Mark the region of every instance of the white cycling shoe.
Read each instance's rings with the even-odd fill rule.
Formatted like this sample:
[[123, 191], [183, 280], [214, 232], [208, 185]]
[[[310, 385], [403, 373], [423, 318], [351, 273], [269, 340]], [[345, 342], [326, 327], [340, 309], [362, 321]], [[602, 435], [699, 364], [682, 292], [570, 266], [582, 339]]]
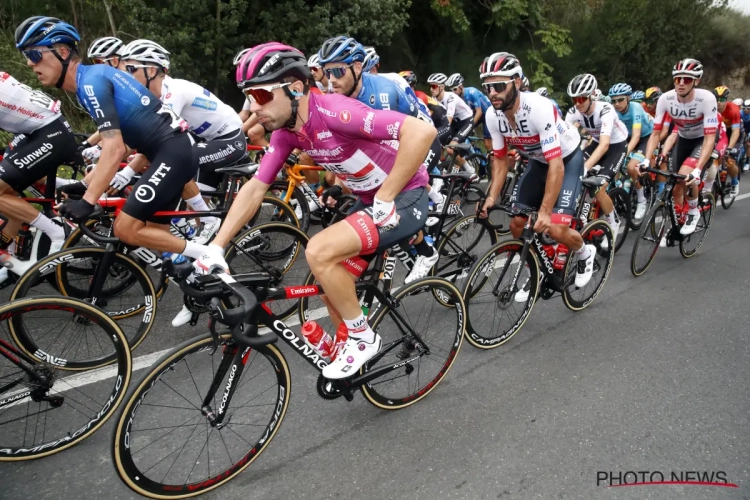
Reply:
[[405, 279], [405, 284], [411, 283], [411, 282], [424, 277], [428, 275], [431, 269], [439, 259], [439, 253], [433, 248], [433, 255], [429, 257], [418, 255], [414, 266]]
[[690, 235], [694, 233], [697, 227], [698, 222], [699, 218], [699, 213], [692, 214], [688, 211], [687, 218], [685, 224], [681, 227], [680, 232], [681, 235]]
[[645, 201], [639, 202], [637, 203], [636, 210], [634, 217], [637, 220], [642, 219], [645, 215], [648, 207], [648, 203], [647, 200], [643, 200]]
[[331, 364], [327, 365], [322, 371], [323, 377], [334, 380], [346, 378], [355, 375], [364, 364], [375, 356], [380, 349], [382, 344], [382, 340], [379, 334], [375, 334], [374, 342], [370, 343], [358, 338], [349, 337], [342, 351]]
[[214, 236], [219, 230], [221, 226], [221, 219], [215, 219], [214, 221], [205, 223], [201, 232], [198, 236], [195, 237], [193, 241], [197, 244], [201, 245], [205, 245], [209, 243]]
[[192, 313], [184, 304], [181, 310], [173, 319], [172, 322], [172, 327], [179, 327], [189, 323], [192, 317]]
[[575, 279], [575, 285], [577, 288], [581, 288], [587, 285], [593, 274], [593, 270], [596, 253], [596, 247], [593, 245], [586, 245], [589, 251], [589, 257], [585, 259], [579, 259], [577, 263], [577, 271]]

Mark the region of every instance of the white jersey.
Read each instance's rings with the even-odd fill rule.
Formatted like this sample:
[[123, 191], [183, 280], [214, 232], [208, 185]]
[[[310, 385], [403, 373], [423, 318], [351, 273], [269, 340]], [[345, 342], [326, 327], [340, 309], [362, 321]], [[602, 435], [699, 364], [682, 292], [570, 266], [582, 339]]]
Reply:
[[473, 118], [474, 114], [466, 102], [454, 93], [449, 91], [444, 91], [444, 95], [442, 100], [438, 100], [446, 109], [448, 118], [453, 119], [464, 120]]
[[53, 122], [61, 117], [61, 103], [42, 92], [31, 88], [19, 82], [8, 73], [0, 72], [0, 129], [13, 134], [29, 134]]
[[577, 110], [575, 107], [571, 108], [566, 117], [565, 121], [571, 124], [578, 122], [597, 143], [602, 135], [610, 137], [610, 144], [618, 144], [627, 140], [628, 134], [628, 130], [624, 123], [619, 119], [615, 110], [611, 104], [601, 101], [591, 101], [591, 115], [585, 115]]
[[704, 89], [695, 89], [693, 99], [688, 102], [681, 102], [674, 89], [662, 94], [657, 103], [654, 122], [654, 131], [660, 131], [670, 117], [680, 137], [687, 139], [695, 139], [708, 135], [715, 134], [719, 123], [716, 98], [712, 92]]
[[530, 158], [546, 164], [551, 160], [558, 157], [565, 157], [574, 152], [580, 143], [580, 136], [578, 132], [561, 118], [550, 100], [536, 93], [518, 93], [519, 107], [514, 116], [515, 124], [515, 130], [513, 130], [504, 112], [489, 108], [485, 114], [486, 123], [492, 139], [494, 153], [497, 158], [507, 155], [507, 145], [525, 151]]
[[188, 123], [190, 131], [207, 141], [240, 129], [242, 125], [242, 121], [234, 110], [220, 100], [209, 91], [198, 85], [189, 81], [165, 76], [162, 86], [162, 94], [161, 99], [163, 103], [171, 107], [173, 111]]

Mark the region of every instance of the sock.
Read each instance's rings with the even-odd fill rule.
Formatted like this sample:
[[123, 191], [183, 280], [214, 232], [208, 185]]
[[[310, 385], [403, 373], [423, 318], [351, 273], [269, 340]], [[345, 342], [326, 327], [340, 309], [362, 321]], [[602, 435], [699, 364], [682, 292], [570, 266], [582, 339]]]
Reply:
[[731, 185], [734, 186], [739, 184], [739, 181], [737, 177], [732, 177], [731, 180]]
[[[202, 196], [199, 194], [192, 198], [185, 200], [188, 205], [195, 211], [209, 211], [210, 209], [205, 201]], [[217, 222], [218, 219], [215, 217], [202, 217], [201, 219], [205, 224], [213, 223]]]
[[644, 195], [644, 188], [639, 188], [641, 189], [636, 189], [638, 203], [641, 203], [646, 201], [646, 199]]
[[74, 179], [66, 179], [58, 177], [56, 177], [56, 188], [59, 188], [66, 185], [78, 182]]
[[617, 222], [616, 215], [614, 210], [613, 209], [610, 213], [605, 215], [605, 218], [608, 223], [612, 226], [614, 226]]
[[590, 250], [586, 244], [584, 244], [577, 252], [576, 250], [576, 254], [580, 260], [585, 260], [589, 258], [590, 256]]
[[423, 238], [421, 242], [414, 244], [415, 249], [416, 249], [418, 254], [425, 257], [432, 257], [435, 251], [432, 245], [431, 245]]
[[697, 198], [692, 200], [687, 200], [688, 209], [688, 213], [693, 214], [698, 214], [699, 212], [697, 208], [698, 203], [698, 199]]
[[61, 240], [65, 239], [65, 234], [63, 228], [55, 223], [44, 214], [40, 213], [34, 221], [30, 223], [30, 225], [42, 231], [48, 235], [51, 240]]
[[711, 192], [713, 187], [714, 181], [710, 181], [706, 180], [705, 183], [704, 187], [703, 192]]
[[357, 318], [350, 320], [344, 319], [344, 323], [345, 323], [349, 332], [349, 337], [350, 337], [370, 343], [374, 342], [375, 338], [375, 334], [370, 327], [363, 313], [361, 313]]
[[186, 241], [185, 248], [181, 253], [186, 256], [191, 258], [196, 259], [200, 258], [207, 250], [207, 246], [198, 244], [191, 241]]
[[443, 196], [439, 191], [435, 189], [431, 189], [428, 194], [429, 200], [436, 204], [443, 202]]

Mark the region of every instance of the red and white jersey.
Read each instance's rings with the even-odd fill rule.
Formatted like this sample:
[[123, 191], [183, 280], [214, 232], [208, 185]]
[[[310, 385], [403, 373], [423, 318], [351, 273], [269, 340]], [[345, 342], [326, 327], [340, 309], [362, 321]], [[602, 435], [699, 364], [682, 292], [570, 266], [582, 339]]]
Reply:
[[519, 104], [518, 111], [514, 114], [515, 130], [513, 130], [504, 112], [488, 108], [485, 114], [486, 123], [492, 139], [494, 152], [496, 157], [501, 157], [507, 154], [507, 145], [525, 151], [530, 158], [545, 163], [560, 156], [565, 157], [574, 152], [580, 143], [580, 134], [560, 117], [551, 100], [536, 93], [522, 92], [518, 94]]
[[601, 101], [592, 101], [590, 109], [591, 113], [588, 115], [582, 113], [574, 107], [570, 109], [566, 117], [565, 121], [571, 124], [579, 123], [584, 128], [594, 141], [599, 142], [601, 136], [610, 136], [610, 144], [618, 144], [627, 140], [628, 134], [628, 130], [625, 124], [619, 119], [615, 110], [611, 104]]
[[8, 73], [0, 72], [0, 129], [13, 134], [29, 134], [47, 125], [61, 117], [61, 103], [42, 92], [20, 83]]
[[716, 133], [719, 122], [716, 98], [712, 92], [704, 89], [695, 89], [693, 99], [688, 102], [681, 102], [674, 89], [665, 93], [658, 100], [655, 113], [654, 130], [659, 132], [663, 127], [669, 116], [673, 120], [680, 138], [693, 139]]

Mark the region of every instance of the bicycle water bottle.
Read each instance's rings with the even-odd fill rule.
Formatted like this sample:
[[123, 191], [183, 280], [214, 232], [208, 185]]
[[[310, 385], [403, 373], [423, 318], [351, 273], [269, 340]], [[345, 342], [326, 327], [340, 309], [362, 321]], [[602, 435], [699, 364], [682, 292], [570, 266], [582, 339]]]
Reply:
[[331, 361], [334, 361], [343, 349], [348, 339], [348, 329], [343, 321], [339, 326], [337, 330], [334, 342], [334, 347], [333, 352], [331, 355]]
[[316, 321], [308, 321], [303, 324], [301, 331], [302, 334], [308, 342], [318, 353], [324, 357], [330, 357], [334, 350], [334, 341], [323, 329]]
[[196, 230], [186, 219], [182, 218], [173, 218], [172, 222], [182, 235], [187, 239], [191, 239], [195, 234]]
[[624, 181], [623, 186], [626, 192], [629, 193], [631, 188], [631, 184], [632, 184], [631, 180], [629, 178]]
[[169, 252], [163, 252], [162, 255], [163, 260], [166, 261], [171, 260], [175, 264], [180, 264], [186, 262], [187, 258], [181, 254], [177, 254]]
[[553, 262], [553, 267], [557, 270], [563, 270], [567, 262], [568, 256], [569, 251], [567, 247], [561, 244], [558, 244], [556, 250], [556, 256]]
[[28, 227], [25, 226], [17, 232], [15, 256], [22, 261], [30, 260], [33, 243], [33, 236]]

